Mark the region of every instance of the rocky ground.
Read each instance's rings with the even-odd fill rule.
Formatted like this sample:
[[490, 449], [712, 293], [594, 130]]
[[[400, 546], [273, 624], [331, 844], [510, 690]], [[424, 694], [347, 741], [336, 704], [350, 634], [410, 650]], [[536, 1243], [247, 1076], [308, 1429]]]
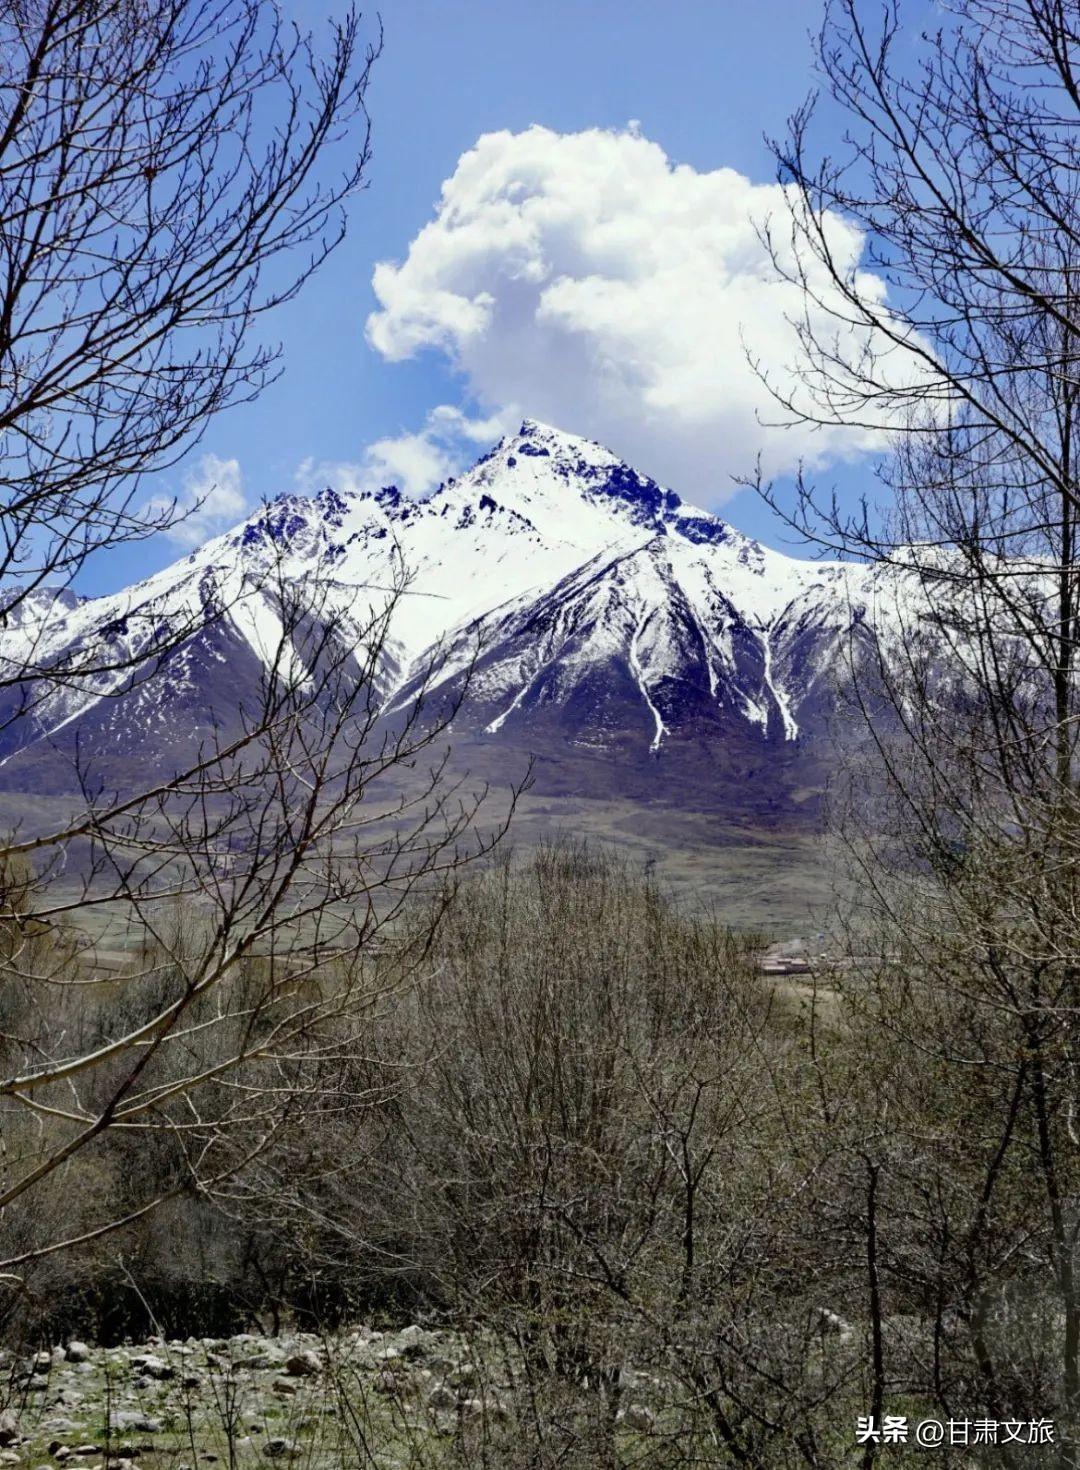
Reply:
[[227, 1339], [152, 1340], [137, 1346], [96, 1348], [74, 1341], [28, 1358], [6, 1354], [3, 1366], [6, 1404], [0, 1417], [0, 1465], [19, 1465], [31, 1470], [107, 1470], [186, 1470], [273, 1462], [306, 1465], [436, 1466], [457, 1463], [471, 1438], [482, 1436], [486, 1444], [512, 1434], [508, 1409], [513, 1371], [508, 1363], [499, 1371], [493, 1351], [481, 1356], [462, 1336], [412, 1325], [386, 1334], [363, 1326], [329, 1339], [298, 1333], [271, 1339], [247, 1334]]
[[[592, 1395], [562, 1397], [553, 1376], [526, 1383], [522, 1362], [493, 1337], [413, 1324], [384, 1332], [363, 1324], [327, 1337], [301, 1332], [163, 1341], [103, 1348], [72, 1341], [32, 1355], [0, 1352], [0, 1465], [32, 1470], [282, 1470], [509, 1470], [533, 1463], [523, 1431], [539, 1412], [551, 1463], [592, 1467], [579, 1412]], [[711, 1436], [700, 1437], [680, 1408], [680, 1387], [671, 1376], [624, 1368], [614, 1426], [603, 1414], [606, 1434], [613, 1433], [620, 1464], [666, 1466], [665, 1445], [680, 1450], [679, 1464], [707, 1463]], [[817, 1371], [833, 1373], [841, 1357], [864, 1355], [864, 1335], [834, 1311], [821, 1307], [813, 1352]], [[924, 1360], [929, 1344], [920, 1320], [896, 1316], [886, 1322], [887, 1342]], [[838, 1439], [836, 1464], [849, 1463], [850, 1442]]]

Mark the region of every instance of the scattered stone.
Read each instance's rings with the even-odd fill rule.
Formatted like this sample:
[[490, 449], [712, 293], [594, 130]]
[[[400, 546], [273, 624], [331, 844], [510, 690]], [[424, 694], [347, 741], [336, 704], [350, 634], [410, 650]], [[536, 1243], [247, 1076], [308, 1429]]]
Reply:
[[816, 1312], [816, 1317], [818, 1329], [822, 1336], [835, 1336], [841, 1344], [848, 1344], [854, 1337], [854, 1328], [837, 1313], [827, 1308], [819, 1307]]
[[267, 1440], [264, 1449], [266, 1456], [272, 1458], [290, 1458], [296, 1456], [299, 1452], [298, 1446], [294, 1442], [284, 1438], [273, 1438]]
[[163, 1359], [152, 1354], [136, 1355], [132, 1360], [132, 1366], [140, 1370], [142, 1375], [151, 1379], [164, 1380], [171, 1379], [175, 1374], [175, 1369]]
[[141, 1433], [158, 1434], [162, 1432], [161, 1422], [147, 1416], [140, 1411], [124, 1410], [118, 1410], [112, 1414], [112, 1425], [114, 1429], [123, 1430], [134, 1430]]
[[405, 1378], [388, 1368], [383, 1368], [376, 1375], [372, 1385], [374, 1392], [385, 1395], [400, 1395], [404, 1390], [406, 1382]]
[[322, 1372], [322, 1363], [317, 1353], [309, 1349], [290, 1356], [285, 1363], [285, 1373], [291, 1376], [310, 1376]]
[[648, 1434], [653, 1432], [655, 1425], [655, 1414], [646, 1406], [639, 1403], [630, 1403], [620, 1413], [619, 1418], [624, 1427], [638, 1433]]
[[627, 1404], [625, 1409], [619, 1412], [619, 1420], [626, 1429], [631, 1429], [638, 1435], [650, 1435], [657, 1425], [657, 1416], [643, 1404]]
[[237, 1367], [248, 1370], [256, 1370], [281, 1367], [280, 1358], [265, 1352], [250, 1354], [238, 1360]]
[[[336, 1405], [308, 1404], [313, 1395], [303, 1381], [328, 1372], [325, 1346], [315, 1333], [290, 1332], [281, 1339], [243, 1333], [232, 1339], [207, 1338], [173, 1342], [150, 1338], [138, 1345], [109, 1349], [73, 1338], [61, 1348], [15, 1356], [7, 1369], [37, 1391], [26, 1399], [41, 1453], [51, 1432], [50, 1464], [38, 1467], [28, 1458], [30, 1442], [13, 1412], [0, 1412], [0, 1470], [99, 1470], [137, 1470], [162, 1453], [164, 1432], [172, 1413], [208, 1390], [219, 1366], [238, 1390], [246, 1464], [276, 1460], [284, 1470], [305, 1454], [304, 1425], [326, 1428], [325, 1414], [337, 1414]], [[464, 1420], [506, 1419], [502, 1376], [489, 1381], [487, 1355], [472, 1356], [459, 1335], [414, 1324], [380, 1333], [360, 1325], [337, 1340], [355, 1368], [361, 1367], [372, 1391], [424, 1421], [429, 1433], [454, 1433]], [[108, 1449], [82, 1438], [99, 1431], [107, 1382], [111, 1382]], [[219, 1465], [220, 1456], [199, 1451], [188, 1464], [177, 1460], [172, 1470], [208, 1470]], [[629, 1429], [652, 1430], [652, 1421], [636, 1421], [633, 1405], [620, 1417]], [[240, 1370], [266, 1371], [266, 1377], [231, 1377]], [[148, 1441], [137, 1447], [131, 1442], [137, 1434]]]
[[417, 1324], [411, 1324], [402, 1330], [398, 1337], [398, 1341], [402, 1355], [411, 1359], [421, 1356], [425, 1352], [423, 1331]]

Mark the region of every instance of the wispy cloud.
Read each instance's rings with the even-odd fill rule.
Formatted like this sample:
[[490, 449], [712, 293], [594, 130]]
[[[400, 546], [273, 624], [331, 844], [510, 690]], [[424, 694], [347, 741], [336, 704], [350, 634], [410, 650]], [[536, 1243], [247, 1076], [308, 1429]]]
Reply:
[[164, 533], [177, 544], [188, 547], [197, 547], [242, 519], [248, 510], [240, 462], [235, 458], [224, 459], [208, 452], [184, 475], [181, 492], [172, 499], [158, 495], [145, 506], [145, 514], [169, 521]]

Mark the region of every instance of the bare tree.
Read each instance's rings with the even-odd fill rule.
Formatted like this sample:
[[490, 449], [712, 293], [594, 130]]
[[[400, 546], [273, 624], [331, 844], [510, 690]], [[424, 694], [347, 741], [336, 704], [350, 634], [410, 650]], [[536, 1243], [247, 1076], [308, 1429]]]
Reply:
[[279, 353], [252, 337], [259, 318], [293, 296], [343, 236], [345, 200], [363, 185], [370, 145], [364, 98], [377, 47], [364, 48], [355, 10], [331, 27], [326, 54], [284, 20], [271, 0], [111, 0], [90, 7], [67, 0], [7, 0], [0, 8], [0, 579], [4, 624], [24, 627], [23, 656], [0, 670], [5, 721], [21, 719], [44, 692], [27, 680], [47, 661], [50, 684], [126, 674], [186, 631], [163, 633], [153, 608], [133, 606], [122, 640], [51, 657], [46, 653], [54, 599], [95, 551], [153, 536], [177, 519], [177, 507], [148, 508], [143, 476], [178, 460], [222, 407], [254, 397], [274, 374]]
[[[1080, 1152], [1073, 1120], [1078, 1002], [1077, 853], [1077, 417], [1080, 233], [1080, 34], [1073, 9], [1050, 0], [956, 0], [941, 7], [947, 20], [911, 52], [898, 7], [834, 0], [817, 43], [828, 109], [838, 108], [847, 126], [843, 157], [814, 155], [815, 104], [801, 108], [776, 153], [793, 211], [768, 229], [777, 265], [810, 292], [823, 269], [831, 294], [813, 301], [842, 332], [800, 321], [806, 397], [780, 399], [785, 410], [820, 422], [891, 423], [900, 434], [881, 473], [887, 503], [849, 513], [801, 479], [793, 507], [767, 485], [760, 488], [802, 533], [837, 551], [886, 566], [895, 597], [873, 640], [861, 626], [851, 662], [878, 794], [856, 824], [852, 847], [865, 906], [848, 1003], [910, 1061], [864, 1124], [877, 1136], [873, 1241], [880, 1300], [926, 1314], [936, 1323], [928, 1379], [938, 1401], [1002, 1417], [1057, 1418], [1056, 1463], [1074, 1465], [1080, 1408], [1080, 1314], [1076, 1278], [1080, 1201]], [[888, 283], [887, 300], [856, 270], [840, 265], [829, 240], [838, 214], [864, 229], [869, 262]], [[869, 346], [852, 356], [840, 348], [851, 325]], [[920, 1088], [937, 1130], [905, 1094]]]
[[[447, 903], [458, 866], [491, 846], [473, 827], [480, 799], [446, 777], [446, 755], [435, 748], [454, 711], [432, 717], [427, 707], [431, 679], [419, 679], [407, 708], [386, 719], [384, 651], [397, 596], [343, 628], [310, 584], [297, 593], [282, 578], [276, 597], [282, 628], [255, 706], [238, 710], [239, 731], [204, 748], [188, 769], [168, 775], [157, 788], [105, 802], [97, 795], [65, 830], [8, 842], [4, 856], [7, 881], [2, 921], [4, 1157], [0, 1195], [1, 1269], [12, 1279], [46, 1256], [121, 1228], [178, 1194], [211, 1199], [312, 1109], [322, 1116], [366, 1102], [333, 1081], [361, 1045], [375, 1011], [422, 966], [441, 908], [425, 906], [425, 925], [405, 921], [410, 901], [434, 883]], [[72, 911], [117, 915], [139, 943], [119, 972], [101, 969], [62, 929]], [[27, 863], [41, 850], [85, 847], [85, 877], [74, 896], [60, 893]], [[110, 1199], [97, 1199], [94, 1168], [128, 1146], [134, 1169]], [[41, 1189], [52, 1181], [81, 1206], [43, 1214]]]
[[434, 1310], [474, 1340], [475, 1395], [512, 1403], [519, 1455], [495, 1463], [546, 1465], [725, 1464], [770, 1467], [848, 1463], [828, 1458], [855, 1419], [863, 1376], [858, 1344], [841, 1341], [831, 1325], [865, 1301], [865, 1250], [853, 1224], [865, 1198], [865, 1166], [851, 1150], [847, 1121], [822, 1118], [796, 1001], [764, 985], [752, 966], [753, 942], [683, 913], [652, 884], [609, 855], [563, 844], [469, 877], [433, 946], [436, 962], [374, 1034], [373, 1050], [354, 1065], [355, 1086], [376, 1087], [392, 1058], [417, 1058], [409, 1083], [357, 1127], [340, 1129], [320, 1179], [300, 1175], [293, 1158], [303, 1141], [260, 1161], [241, 1199], [260, 1186], [265, 1218], [284, 1222], [315, 1273], [345, 1272], [360, 1300], [383, 1293]]
[[[330, 27], [325, 53], [266, 0], [105, 0], [99, 4], [14, 0], [0, 6], [0, 617], [11, 638], [0, 675], [0, 722], [26, 721], [59, 691], [121, 697], [152, 687], [191, 640], [256, 601], [267, 625], [261, 677], [186, 755], [145, 781], [110, 790], [75, 751], [81, 798], [64, 817], [44, 816], [0, 848], [0, 1110], [0, 1273], [16, 1287], [43, 1258], [129, 1225], [170, 1197], [210, 1198], [269, 1148], [291, 1120], [334, 1096], [334, 1080], [388, 986], [405, 984], [425, 945], [401, 920], [408, 896], [486, 844], [471, 831], [477, 801], [448, 780], [436, 745], [453, 711], [429, 714], [423, 676], [407, 708], [386, 714], [388, 632], [405, 578], [357, 605], [327, 578], [294, 583], [279, 555], [266, 554], [259, 576], [207, 597], [185, 614], [137, 595], [109, 637], [53, 651], [66, 589], [91, 557], [174, 524], [178, 508], [148, 509], [145, 475], [177, 461], [221, 408], [253, 398], [275, 373], [278, 353], [255, 338], [259, 318], [293, 296], [343, 236], [346, 200], [362, 186], [370, 149], [365, 95], [378, 44], [364, 47], [355, 10]], [[130, 941], [120, 972], [103, 971], [74, 922], [98, 914]], [[49, 881], [61, 869], [76, 882], [62, 891]]]

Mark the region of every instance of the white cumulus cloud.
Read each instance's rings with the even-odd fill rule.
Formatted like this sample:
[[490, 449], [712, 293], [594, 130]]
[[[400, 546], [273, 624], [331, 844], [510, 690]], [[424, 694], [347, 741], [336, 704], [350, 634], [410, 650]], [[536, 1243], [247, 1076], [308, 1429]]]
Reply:
[[168, 522], [164, 533], [172, 540], [182, 546], [197, 547], [243, 518], [248, 509], [240, 463], [236, 458], [223, 459], [208, 452], [184, 476], [182, 490], [175, 498], [155, 497], [145, 508], [145, 515]]
[[362, 484], [395, 485], [408, 495], [418, 497], [454, 473], [458, 466], [458, 460], [452, 449], [427, 430], [379, 439], [368, 446], [358, 469], [357, 479]]
[[[732, 492], [731, 475], [750, 471], [759, 453], [768, 474], [789, 472], [801, 458], [815, 465], [880, 448], [880, 434], [866, 428], [767, 427], [783, 415], [747, 362], [748, 351], [781, 388], [799, 394], [800, 345], [794, 325], [807, 305], [800, 289], [779, 279], [758, 231], [771, 219], [777, 240], [787, 240], [788, 199], [783, 186], [755, 184], [728, 167], [704, 173], [673, 162], [632, 124], [620, 132], [592, 130], [566, 136], [542, 127], [486, 134], [460, 158], [431, 219], [412, 240], [404, 261], [379, 263], [372, 279], [379, 306], [366, 323], [369, 343], [389, 361], [406, 359], [427, 348], [442, 351], [460, 371], [470, 394], [502, 425], [523, 413], [599, 440], [656, 477], [717, 504]], [[368, 454], [416, 481], [441, 478], [445, 447], [431, 418], [421, 435], [380, 441]], [[831, 245], [841, 264], [856, 269], [864, 243], [858, 231], [838, 218], [831, 223]], [[854, 359], [866, 343], [853, 328], [836, 347]], [[884, 285], [863, 271], [860, 287], [881, 300]], [[838, 330], [822, 311], [818, 324], [830, 342]], [[815, 277], [810, 284], [827, 295], [828, 285]]]

